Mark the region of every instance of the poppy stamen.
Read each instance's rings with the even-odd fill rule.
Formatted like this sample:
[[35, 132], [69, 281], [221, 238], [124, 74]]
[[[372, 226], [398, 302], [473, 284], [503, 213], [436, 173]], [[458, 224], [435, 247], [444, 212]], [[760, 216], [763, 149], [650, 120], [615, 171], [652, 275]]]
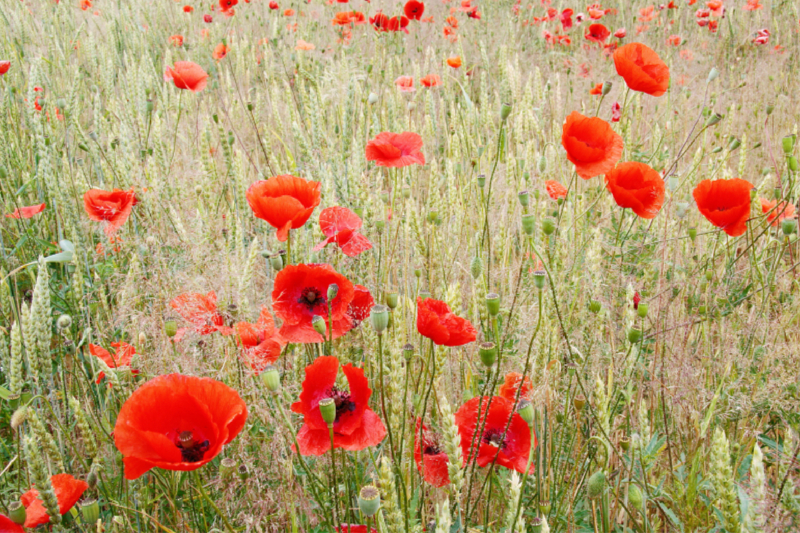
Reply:
[[491, 429], [485, 432], [482, 440], [486, 443], [493, 446], [498, 448], [505, 449], [506, 445], [505, 441], [503, 439], [503, 432], [498, 429]]
[[183, 461], [191, 463], [201, 461], [204, 455], [210, 448], [210, 440], [199, 441], [195, 440], [194, 434], [190, 431], [183, 431], [178, 436], [178, 441], [176, 445], [180, 449]]
[[315, 287], [306, 287], [301, 291], [301, 295], [297, 302], [307, 306], [309, 310], [313, 310], [317, 306], [325, 306], [325, 299], [320, 290]]
[[349, 391], [345, 390], [340, 390], [334, 385], [329, 391], [329, 397], [333, 399], [336, 407], [336, 421], [338, 421], [340, 416], [346, 413], [354, 411], [357, 405], [351, 400]]

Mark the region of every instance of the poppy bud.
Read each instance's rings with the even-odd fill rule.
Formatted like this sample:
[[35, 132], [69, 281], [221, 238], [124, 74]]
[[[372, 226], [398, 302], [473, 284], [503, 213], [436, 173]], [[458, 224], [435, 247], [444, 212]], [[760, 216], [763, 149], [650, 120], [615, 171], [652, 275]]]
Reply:
[[239, 476], [240, 480], [245, 481], [250, 477], [250, 473], [248, 468], [247, 465], [243, 463], [243, 464], [239, 465], [237, 472]]
[[723, 117], [724, 116], [718, 113], [711, 113], [705, 122], [705, 126], [708, 127], [715, 125], [721, 121]]
[[518, 192], [518, 198], [521, 206], [526, 207], [529, 205], [529, 201], [530, 197], [529, 192], [526, 190]]
[[480, 257], [476, 255], [472, 259], [470, 265], [470, 270], [473, 280], [479, 278], [482, 272], [482, 262]]
[[9, 510], [9, 517], [12, 521], [20, 526], [24, 524], [27, 516], [26, 510], [20, 501], [15, 501], [10, 504], [8, 508]]
[[496, 359], [497, 352], [495, 344], [491, 342], [485, 342], [480, 345], [479, 350], [479, 355], [482, 362], [487, 368], [492, 366]]
[[326, 336], [327, 328], [325, 320], [322, 316], [318, 315], [314, 315], [312, 319], [312, 325], [315, 331], [324, 337]]
[[715, 80], [719, 75], [720, 74], [718, 70], [714, 66], [710, 71], [707, 79], [707, 83], [709, 83]]
[[581, 393], [573, 398], [573, 404], [574, 408], [578, 411], [581, 411], [585, 405], [586, 401], [586, 399]]
[[327, 297], [329, 302], [330, 302], [335, 299], [338, 294], [339, 288], [337, 284], [333, 283], [328, 286], [327, 293]]
[[269, 365], [261, 372], [260, 377], [262, 382], [267, 388], [271, 392], [275, 392], [279, 390], [280, 386], [280, 376], [278, 371], [273, 365]]
[[638, 305], [637, 313], [640, 318], [644, 318], [647, 316], [648, 310], [648, 305], [642, 303]]
[[500, 115], [502, 121], [506, 120], [510, 114], [512, 109], [511, 104], [507, 103], [503, 103], [501, 106]]
[[83, 503], [80, 508], [81, 512], [82, 518], [85, 524], [91, 525], [96, 524], [99, 518], [100, 512], [99, 505], [96, 500], [88, 500]]
[[783, 219], [781, 222], [781, 227], [784, 234], [788, 236], [796, 233], [797, 229], [797, 219]]
[[766, 111], [767, 115], [771, 115], [774, 110], [774, 105], [770, 104], [769, 103], [766, 107]]
[[164, 330], [167, 336], [171, 338], [175, 336], [177, 332], [177, 323], [173, 320], [169, 320], [164, 323]]
[[555, 221], [551, 218], [547, 217], [542, 222], [542, 229], [545, 234], [549, 236], [554, 232], [556, 228]]
[[71, 316], [66, 314], [62, 314], [57, 321], [57, 326], [59, 330], [64, 330], [70, 328], [72, 321]]
[[385, 222], [382, 220], [377, 220], [376, 222], [375, 220], [375, 225], [376, 229], [379, 233], [382, 232], [385, 227]]
[[368, 103], [371, 105], [377, 103], [378, 99], [378, 95], [374, 93], [371, 92], [368, 96]]
[[376, 487], [372, 485], [367, 485], [362, 487], [357, 498], [360, 511], [366, 516], [370, 517], [376, 514], [380, 506], [380, 493]]
[[418, 267], [414, 269], [414, 273], [415, 277], [420, 278], [422, 273], [422, 272], [421, 268]]
[[536, 270], [533, 274], [533, 278], [534, 284], [537, 288], [537, 289], [541, 290], [544, 288], [546, 280], [546, 271], [542, 270]]
[[606, 483], [606, 477], [603, 470], [599, 470], [592, 475], [587, 482], [587, 497], [590, 499], [596, 499], [602, 495], [604, 491]]
[[329, 425], [333, 424], [336, 418], [336, 407], [335, 402], [333, 398], [323, 398], [319, 403], [319, 408], [324, 422]]
[[630, 438], [628, 437], [622, 437], [619, 442], [620, 446], [623, 450], [623, 451], [627, 451], [629, 449], [630, 445]]
[[738, 138], [733, 138], [729, 143], [727, 147], [728, 151], [730, 152], [734, 151], [740, 147], [741, 146], [741, 142]]
[[540, 174], [545, 172], [547, 167], [547, 162], [546, 155], [542, 154], [539, 159], [537, 165], [537, 169]]
[[798, 164], [798, 160], [793, 156], [787, 156], [786, 161], [787, 159], [787, 165], [789, 169], [793, 172], [798, 172], [796, 171], [800, 170], [800, 165]]
[[408, 343], [402, 347], [403, 354], [404, 360], [408, 361], [413, 357], [414, 353], [414, 347], [412, 344]]
[[389, 311], [387, 307], [383, 305], [374, 305], [370, 311], [370, 321], [373, 328], [379, 336], [388, 327], [389, 319]]
[[793, 152], [795, 140], [795, 135], [789, 135], [782, 138], [782, 147], [785, 155], [789, 155]]
[[282, 270], [284, 263], [283, 252], [279, 252], [276, 254], [271, 255], [269, 259], [271, 267], [275, 270], [278, 271]]
[[220, 477], [223, 482], [230, 482], [233, 476], [236, 471], [236, 467], [237, 463], [235, 459], [229, 457], [224, 459], [220, 462], [219, 473]]
[[486, 305], [490, 316], [496, 316], [500, 311], [500, 298], [498, 294], [494, 293], [489, 293], [486, 297]]
[[87, 484], [89, 489], [93, 490], [96, 488], [98, 479], [98, 473], [102, 468], [102, 464], [96, 461], [91, 464], [89, 475], [88, 473], [87, 478]]
[[641, 330], [634, 328], [629, 328], [627, 332], [627, 337], [629, 341], [629, 342], [634, 343], [638, 342], [641, 338], [642, 334]]
[[589, 303], [589, 309], [592, 313], [596, 314], [602, 309], [601, 303], [595, 300], [591, 300]]
[[477, 177], [477, 183], [480, 188], [484, 188], [486, 179], [485, 175], [482, 174]]
[[532, 405], [530, 401], [524, 399], [520, 399], [517, 410], [519, 414], [526, 423], [530, 426], [533, 424], [534, 416], [534, 410]]
[[145, 104], [147, 114], [152, 113], [152, 112], [154, 108], [154, 104], [152, 100], [147, 100]]
[[643, 505], [643, 496], [641, 491], [637, 485], [630, 484], [628, 488], [628, 498], [631, 505], [637, 510], [641, 510]]
[[[10, 425], [13, 430], [17, 430], [28, 418], [28, 412], [27, 407], [23, 405], [16, 410], [11, 416]], [[16, 396], [19, 397], [19, 395]]]
[[608, 95], [613, 87], [613, 83], [610, 81], [605, 81], [602, 86], [601, 91], [603, 96]]
[[711, 270], [709, 270], [705, 272], [705, 278], [707, 281], [711, 281], [713, 278], [713, 271]]
[[522, 220], [522, 227], [525, 234], [530, 236], [534, 234], [535, 230], [535, 216], [532, 214], [523, 214], [521, 218]]
[[696, 228], [695, 228], [691, 227], [693, 228], [688, 228], [688, 234], [692, 241], [694, 242], [696, 238], [697, 234], [697, 232]]

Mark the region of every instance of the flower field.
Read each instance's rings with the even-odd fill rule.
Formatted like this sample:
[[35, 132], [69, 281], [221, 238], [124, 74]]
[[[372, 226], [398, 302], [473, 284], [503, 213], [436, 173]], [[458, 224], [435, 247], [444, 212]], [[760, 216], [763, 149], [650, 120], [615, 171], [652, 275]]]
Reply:
[[294, 0], [4, 0], [0, 19], [0, 533], [57, 532], [620, 533], [761, 533], [800, 530], [800, 245], [798, 241], [800, 65], [800, 7], [789, 0], [615, 0], [587, 5], [568, 0]]

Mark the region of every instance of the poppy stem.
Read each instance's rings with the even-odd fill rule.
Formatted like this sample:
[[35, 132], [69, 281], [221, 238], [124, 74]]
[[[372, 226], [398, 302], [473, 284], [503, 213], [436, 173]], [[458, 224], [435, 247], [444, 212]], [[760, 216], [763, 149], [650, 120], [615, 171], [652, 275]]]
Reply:
[[230, 523], [227, 518], [215, 503], [209, 496], [206, 491], [199, 473], [199, 470], [195, 470], [194, 472], [198, 490], [204, 498], [214, 510], [224, 523], [226, 529], [231, 533], [235, 533], [235, 530]]
[[[531, 438], [531, 448], [529, 452], [529, 456], [526, 468], [521, 480], [520, 486], [521, 488], [519, 497], [516, 508], [515, 515], [508, 533], [513, 533], [520, 514], [523, 499], [524, 489], [528, 474], [531, 468], [534, 455], [534, 451], [533, 444], [536, 438], [535, 428], [534, 424], [530, 424]], [[537, 476], [537, 483], [539, 480], [540, 476]]]
[[334, 525], [338, 524], [339, 522], [337, 518], [338, 504], [338, 486], [336, 472], [336, 466], [334, 442], [334, 433], [333, 424], [328, 424], [330, 443], [331, 447], [330, 447], [332, 467], [331, 472], [331, 488], [333, 495], [333, 511]]
[[175, 124], [175, 128], [173, 138], [173, 147], [172, 154], [170, 158], [170, 168], [174, 159], [177, 143], [177, 133], [182, 113], [182, 96], [184, 91], [182, 89], [179, 93], [178, 114], [177, 119]]
[[384, 373], [382, 333], [378, 333], [378, 361], [379, 367], [380, 395], [381, 405], [389, 439], [390, 450], [393, 462], [396, 462], [395, 451], [391, 424], [385, 402], [385, 388]]

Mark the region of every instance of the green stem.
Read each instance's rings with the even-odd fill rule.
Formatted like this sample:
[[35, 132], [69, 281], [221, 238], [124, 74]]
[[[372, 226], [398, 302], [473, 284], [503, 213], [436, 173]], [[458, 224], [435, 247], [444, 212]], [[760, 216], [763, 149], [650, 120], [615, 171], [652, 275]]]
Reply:
[[226, 529], [231, 533], [235, 533], [235, 530], [230, 523], [226, 517], [215, 503], [209, 496], [205, 490], [203, 483], [198, 470], [194, 471], [197, 483], [197, 487], [201, 494], [204, 498], [214, 510], [224, 523]]

